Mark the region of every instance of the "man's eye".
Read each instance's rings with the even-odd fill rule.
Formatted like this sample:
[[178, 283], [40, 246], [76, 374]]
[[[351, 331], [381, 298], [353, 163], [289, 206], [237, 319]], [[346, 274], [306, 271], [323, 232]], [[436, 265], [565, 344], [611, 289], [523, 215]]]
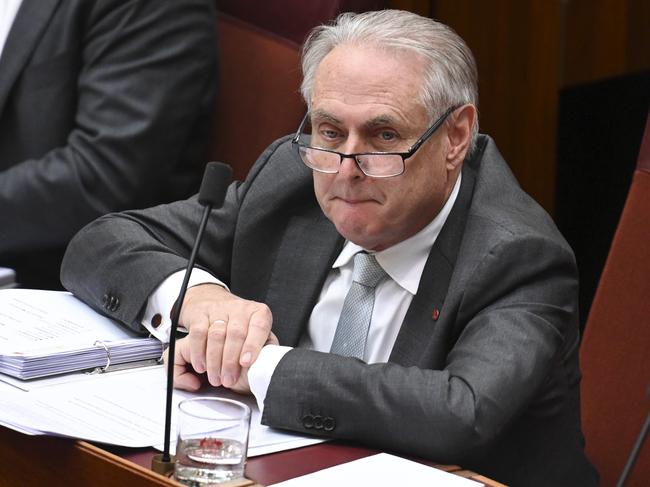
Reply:
[[379, 136], [382, 141], [391, 141], [395, 140], [397, 136], [394, 132], [390, 131], [382, 131], [384, 132], [380, 132]]
[[323, 138], [331, 140], [336, 138], [338, 134], [338, 132], [334, 130], [326, 129], [324, 129], [320, 131], [321, 135]]

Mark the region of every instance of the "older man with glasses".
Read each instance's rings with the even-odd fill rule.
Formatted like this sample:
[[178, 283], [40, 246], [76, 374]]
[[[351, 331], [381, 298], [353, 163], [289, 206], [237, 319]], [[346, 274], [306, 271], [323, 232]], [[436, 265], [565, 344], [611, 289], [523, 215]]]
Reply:
[[[490, 137], [478, 135], [476, 67], [470, 50], [450, 28], [432, 20], [399, 10], [342, 15], [333, 24], [316, 28], [304, 44], [302, 93], [309, 109], [296, 134], [274, 142], [260, 157], [244, 182], [231, 184], [223, 208], [214, 212], [183, 305], [180, 322], [190, 333], [176, 344], [176, 386], [194, 391], [207, 383], [255, 395], [268, 426], [360, 442], [369, 446], [462, 465], [512, 485], [595, 485], [597, 476], [584, 455], [580, 425], [576, 269], [573, 254], [547, 214], [521, 190]], [[200, 209], [195, 198], [170, 205], [103, 217], [81, 232], [69, 247], [61, 274], [65, 286], [99, 310], [105, 293], [119, 297], [121, 306], [103, 311], [137, 330], [146, 330], [166, 341], [170, 314], [184, 271]]]

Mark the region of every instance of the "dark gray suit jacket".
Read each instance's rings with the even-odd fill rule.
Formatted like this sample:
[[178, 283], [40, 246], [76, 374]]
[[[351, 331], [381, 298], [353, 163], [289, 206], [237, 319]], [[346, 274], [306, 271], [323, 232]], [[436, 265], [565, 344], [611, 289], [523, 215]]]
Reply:
[[[418, 289], [400, 331], [388, 363], [369, 365], [355, 359], [300, 349], [289, 352], [281, 361], [272, 378], [265, 404], [263, 422], [272, 426], [300, 432], [354, 440], [379, 448], [459, 464], [513, 485], [595, 486], [596, 474], [584, 455], [579, 413], [578, 332], [576, 310], [577, 277], [573, 254], [547, 214], [520, 189], [491, 139], [481, 135], [475, 156], [465, 162], [460, 192], [451, 213], [431, 251]], [[198, 260], [201, 265], [229, 284], [235, 294], [269, 304], [274, 316], [273, 330], [283, 345], [297, 345], [326, 276], [344, 241], [320, 210], [313, 193], [311, 174], [285, 139], [274, 143], [259, 159], [244, 183], [231, 185], [223, 209], [214, 212]], [[97, 309], [138, 329], [138, 315], [151, 291], [168, 275], [184, 267], [202, 211], [194, 198], [166, 206], [105, 217], [93, 223], [72, 240], [63, 263], [62, 280], [65, 286]]]
[[66, 243], [83, 225], [108, 212], [142, 207], [186, 197], [195, 192], [205, 159], [205, 144], [216, 85], [216, 54], [214, 0], [159, 1], [155, 0], [23, 0], [0, 59], [0, 265], [16, 267], [19, 281], [30, 286], [49, 286], [52, 274], [58, 283], [59, 264]]

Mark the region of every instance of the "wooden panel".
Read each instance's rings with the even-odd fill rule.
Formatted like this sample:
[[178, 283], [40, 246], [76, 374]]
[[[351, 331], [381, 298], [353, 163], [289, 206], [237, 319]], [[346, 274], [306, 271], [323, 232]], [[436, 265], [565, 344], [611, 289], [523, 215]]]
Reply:
[[565, 69], [563, 85], [568, 86], [621, 75], [632, 72], [650, 69], [650, 2], [643, 0], [573, 0], [566, 3], [565, 50]]
[[561, 60], [560, 46], [562, 10], [560, 1], [547, 1], [493, 0], [477, 2], [470, 0], [436, 0], [433, 9], [433, 16], [454, 28], [465, 40], [474, 53], [478, 63], [480, 102], [479, 107], [481, 131], [494, 137], [499, 148], [525, 190], [552, 213], [554, 207], [556, 122]]
[[0, 426], [0, 485], [7, 486], [36, 485], [52, 485], [109, 487], [116, 486], [142, 487], [155, 486], [180, 486], [180, 484], [98, 448], [85, 442], [52, 437], [29, 436], [4, 428]]
[[431, 0], [388, 0], [388, 8], [404, 10], [410, 11], [418, 14], [424, 16], [429, 16], [431, 12]]
[[650, 3], [646, 0], [628, 0], [627, 24], [628, 30], [626, 55], [627, 61], [626, 72], [634, 72], [650, 70]]
[[625, 43], [627, 27], [625, 22], [627, 7], [627, 2], [618, 0], [574, 0], [567, 3], [566, 8], [566, 21], [565, 64], [564, 85], [571, 85], [623, 73], [625, 66]]

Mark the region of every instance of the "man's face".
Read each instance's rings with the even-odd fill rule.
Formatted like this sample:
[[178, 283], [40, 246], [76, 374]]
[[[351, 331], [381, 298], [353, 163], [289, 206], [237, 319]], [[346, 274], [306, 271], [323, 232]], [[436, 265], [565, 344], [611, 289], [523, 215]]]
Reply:
[[[392, 53], [373, 48], [341, 44], [327, 55], [317, 69], [312, 93], [312, 145], [333, 149], [341, 153], [378, 152], [404, 152], [428, 129], [431, 118], [419, 100], [423, 79], [423, 62], [419, 56], [409, 53]], [[446, 160], [446, 128], [444, 124], [405, 164], [405, 171], [402, 175], [384, 179], [365, 176], [352, 158], [344, 159], [337, 174], [313, 173], [316, 198], [323, 211], [345, 238], [369, 250], [381, 250], [409, 238], [429, 223], [440, 210], [452, 190], [459, 167], [449, 165]]]

